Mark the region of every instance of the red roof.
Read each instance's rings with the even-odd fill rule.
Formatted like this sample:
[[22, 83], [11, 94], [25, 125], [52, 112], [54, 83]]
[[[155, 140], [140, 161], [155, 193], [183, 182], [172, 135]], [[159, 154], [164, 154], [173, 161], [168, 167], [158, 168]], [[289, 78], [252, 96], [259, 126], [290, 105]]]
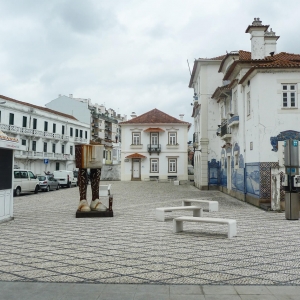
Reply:
[[124, 158], [145, 158], [147, 157], [143, 155], [138, 153], [134, 153], [134, 154], [129, 155]]
[[250, 74], [256, 70], [261, 69], [284, 69], [288, 68], [289, 69], [293, 68], [300, 69], [300, 61], [298, 62], [294, 61], [278, 60], [279, 61], [274, 61], [270, 63], [265, 64], [261, 64], [251, 67], [248, 71], [241, 79], [239, 82], [239, 84], [241, 84], [247, 79]]
[[124, 122], [120, 122], [119, 124], [155, 124], [170, 123], [174, 123], [190, 125], [190, 123], [183, 121], [177, 119], [157, 109], [152, 110], [132, 119]]
[[144, 132], [163, 132], [166, 131], [160, 128], [150, 128], [152, 127], [145, 129]]
[[[296, 63], [300, 61], [300, 54], [296, 54], [283, 52], [276, 54], [272, 56], [268, 56], [263, 59], [254, 59], [256, 60], [251, 59], [251, 52], [241, 51], [240, 49], [239, 54], [239, 59], [232, 63], [224, 76], [223, 80], [226, 80], [230, 78], [230, 76], [236, 67], [242, 64], [247, 64], [251, 67], [260, 68], [296, 68], [298, 67]], [[219, 71], [220, 72], [225, 61], [228, 56], [222, 61], [220, 66]]]

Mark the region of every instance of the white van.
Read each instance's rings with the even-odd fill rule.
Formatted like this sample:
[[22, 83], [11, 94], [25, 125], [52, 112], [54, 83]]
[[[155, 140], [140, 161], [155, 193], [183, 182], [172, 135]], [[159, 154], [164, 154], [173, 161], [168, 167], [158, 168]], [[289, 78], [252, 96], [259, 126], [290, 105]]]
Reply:
[[77, 186], [77, 178], [74, 177], [74, 175], [73, 171], [62, 170], [58, 170], [53, 172], [53, 177], [58, 181], [60, 186], [68, 187], [69, 188], [72, 186]]
[[14, 169], [14, 180], [13, 184], [14, 196], [18, 196], [22, 193], [31, 192], [38, 193], [39, 189], [39, 181], [32, 171], [21, 169]]

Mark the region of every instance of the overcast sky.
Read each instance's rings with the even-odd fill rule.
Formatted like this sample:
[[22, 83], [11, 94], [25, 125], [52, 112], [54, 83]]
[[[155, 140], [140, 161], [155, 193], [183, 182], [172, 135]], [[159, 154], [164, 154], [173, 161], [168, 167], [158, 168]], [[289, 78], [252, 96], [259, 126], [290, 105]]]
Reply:
[[209, 0], [113, 0], [109, 1], [87, 0], [0, 0], [0, 94], [22, 101], [43, 106], [61, 94], [66, 95], [72, 94], [79, 98], [91, 98], [93, 103], [103, 104], [121, 114], [130, 115], [133, 110], [139, 115], [152, 109], [156, 108], [178, 118], [181, 113], [185, 114], [184, 119], [191, 122], [193, 90], [188, 88], [190, 76], [187, 64], [188, 59], [192, 70], [194, 58], [218, 56], [234, 50], [243, 50], [250, 51], [250, 35], [244, 32], [255, 17], [260, 17], [264, 25], [269, 25], [280, 37], [277, 43], [277, 51], [300, 53], [300, 0]]

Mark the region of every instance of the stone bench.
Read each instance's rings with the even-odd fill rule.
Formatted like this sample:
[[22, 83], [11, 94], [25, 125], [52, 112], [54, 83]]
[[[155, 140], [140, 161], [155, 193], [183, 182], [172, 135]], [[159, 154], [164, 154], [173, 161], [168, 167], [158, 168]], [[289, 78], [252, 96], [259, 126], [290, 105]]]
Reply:
[[230, 219], [213, 218], [201, 217], [195, 217], [181, 216], [183, 217], [178, 217], [173, 219], [173, 232], [175, 233], [183, 231], [183, 221], [192, 222], [217, 223], [215, 224], [227, 224], [228, 226], [228, 238], [232, 238], [232, 237], [237, 235], [236, 220]]
[[99, 188], [99, 194], [100, 198], [102, 195], [102, 197], [104, 196], [108, 196], [112, 193], [110, 193], [111, 189], [111, 184], [107, 185], [100, 185]]
[[182, 210], [189, 211], [193, 211], [193, 216], [196, 217], [202, 217], [203, 215], [203, 209], [199, 207], [195, 206], [182, 206], [178, 207], [166, 207], [156, 208], [156, 219], [159, 221], [165, 221], [165, 214], [166, 212], [179, 211], [184, 211]]
[[209, 212], [218, 211], [218, 201], [206, 200], [190, 199], [186, 199], [182, 200], [182, 205], [185, 206], [190, 206], [191, 204], [191, 202], [200, 203], [207, 203], [209, 207], [208, 210]]

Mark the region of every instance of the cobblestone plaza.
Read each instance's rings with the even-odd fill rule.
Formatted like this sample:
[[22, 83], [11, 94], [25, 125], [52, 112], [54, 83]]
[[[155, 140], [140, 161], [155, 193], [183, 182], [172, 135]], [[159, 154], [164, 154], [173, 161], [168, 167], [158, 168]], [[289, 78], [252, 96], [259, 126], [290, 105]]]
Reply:
[[[0, 281], [87, 283], [174, 284], [220, 285], [300, 285], [300, 274], [299, 221], [287, 221], [283, 213], [267, 212], [216, 191], [201, 191], [190, 185], [176, 186], [170, 183], [144, 182], [112, 182], [114, 218], [75, 219], [75, 213], [78, 202], [78, 188], [64, 189], [47, 193], [34, 194], [14, 198], [15, 220], [0, 224]], [[155, 207], [181, 205], [181, 199], [201, 198], [217, 200], [219, 204], [219, 212], [204, 212], [204, 216], [237, 219], [238, 236], [232, 239], [227, 239], [227, 229], [225, 225], [194, 223], [186, 223], [182, 233], [173, 234], [172, 219], [168, 218], [165, 222], [156, 222], [155, 217]], [[191, 215], [191, 211], [172, 213], [172, 216]]]

